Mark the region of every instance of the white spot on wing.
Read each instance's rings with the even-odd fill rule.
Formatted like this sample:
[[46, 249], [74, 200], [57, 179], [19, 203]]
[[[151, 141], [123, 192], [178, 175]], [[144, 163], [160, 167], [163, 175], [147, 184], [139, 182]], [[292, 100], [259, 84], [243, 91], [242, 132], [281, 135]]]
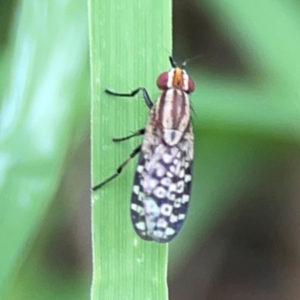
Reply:
[[139, 191], [140, 189], [138, 185], [134, 185], [133, 187], [133, 191], [137, 196], [139, 193]]
[[137, 167], [137, 171], [138, 173], [142, 173], [144, 168], [143, 166], [139, 165]]
[[191, 181], [192, 178], [190, 174], [186, 174], [188, 175], [185, 175], [185, 182]]
[[144, 222], [139, 222], [135, 224], [135, 227], [138, 229], [143, 231], [146, 230], [146, 226]]
[[174, 223], [178, 221], [178, 217], [175, 215], [171, 215], [170, 220], [171, 223]]
[[154, 191], [153, 193], [156, 197], [161, 198], [165, 198], [166, 194], [166, 189], [160, 186], [158, 186]]
[[183, 178], [185, 173], [185, 170], [183, 169], [181, 169], [179, 175], [180, 178]]
[[144, 214], [144, 208], [134, 203], [131, 203], [131, 208], [132, 210], [137, 212], [139, 215], [143, 216]]
[[169, 227], [169, 229], [168, 227], [165, 231], [165, 233], [167, 236], [174, 235], [175, 234], [175, 230]]
[[164, 175], [166, 171], [165, 167], [161, 165], [157, 165], [156, 168], [156, 175], [159, 177], [165, 176]]
[[172, 161], [173, 157], [170, 155], [166, 153], [164, 153], [162, 157], [164, 162], [168, 164], [169, 163]]
[[189, 201], [189, 196], [187, 195], [183, 195], [182, 198], [182, 203], [185, 203]]
[[157, 186], [158, 182], [158, 180], [151, 178], [149, 181], [149, 185], [151, 189], [153, 189]]
[[157, 223], [157, 227], [164, 228], [166, 228], [168, 226], [168, 222], [163, 218], [159, 218], [161, 219], [158, 219]]
[[185, 219], [185, 214], [179, 214], [178, 217], [179, 220], [181, 220]]
[[160, 211], [161, 209], [161, 214], [166, 216], [170, 216], [172, 212], [172, 205], [168, 204], [164, 204], [162, 205]]

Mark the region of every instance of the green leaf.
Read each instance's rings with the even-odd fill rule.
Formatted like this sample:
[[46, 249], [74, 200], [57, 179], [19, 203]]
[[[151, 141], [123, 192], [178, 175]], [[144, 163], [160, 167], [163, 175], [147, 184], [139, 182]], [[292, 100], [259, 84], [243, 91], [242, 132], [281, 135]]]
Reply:
[[[136, 146], [142, 141], [138, 138], [118, 144], [111, 143], [111, 137], [124, 136], [145, 126], [149, 111], [140, 95], [133, 98], [120, 98], [106, 95], [103, 89], [108, 88], [121, 92], [128, 92], [138, 87], [146, 87], [150, 95], [155, 95], [157, 88], [154, 84], [159, 73], [170, 68], [168, 57], [171, 53], [171, 1], [149, 0], [139, 2], [127, 0], [104, 1], [100, 0], [89, 0], [92, 95], [92, 183], [95, 185], [110, 176]], [[93, 300], [100, 299], [167, 299], [166, 277], [167, 259], [167, 246], [152, 242], [145, 242], [136, 235], [130, 221], [129, 207], [131, 190], [136, 159], [129, 163], [119, 177], [94, 193], [92, 200], [92, 232], [93, 254], [93, 281], [91, 293]]]

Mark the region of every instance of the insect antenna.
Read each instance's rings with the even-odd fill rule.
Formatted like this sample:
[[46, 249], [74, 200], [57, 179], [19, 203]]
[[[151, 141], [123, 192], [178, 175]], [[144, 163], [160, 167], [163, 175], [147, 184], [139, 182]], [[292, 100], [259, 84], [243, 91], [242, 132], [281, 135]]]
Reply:
[[169, 58], [171, 66], [174, 68], [178, 67], [177, 66], [177, 63], [172, 59], [174, 58], [170, 56]]
[[187, 64], [188, 63], [192, 61], [201, 57], [204, 57], [202, 56], [204, 55], [200, 54], [196, 56], [193, 56], [195, 57], [185, 59], [181, 66], [182, 69], [186, 69], [185, 68]]

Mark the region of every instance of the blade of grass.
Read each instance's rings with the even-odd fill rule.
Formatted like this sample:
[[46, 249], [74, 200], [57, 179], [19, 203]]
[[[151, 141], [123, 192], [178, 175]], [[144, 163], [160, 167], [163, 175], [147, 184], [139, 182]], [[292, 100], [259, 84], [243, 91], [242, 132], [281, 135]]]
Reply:
[[[108, 88], [122, 92], [127, 92], [137, 87], [146, 87], [151, 95], [156, 91], [155, 82], [159, 72], [169, 69], [168, 56], [171, 52], [171, 1], [147, 0], [140, 2], [132, 0], [89, 0], [91, 72], [92, 84], [92, 181], [93, 186], [112, 174], [116, 168], [140, 142], [139, 138], [119, 144], [113, 144], [110, 139], [115, 136], [125, 136], [129, 133], [145, 126], [148, 110], [141, 97], [129, 98], [120, 98], [104, 95], [104, 89]], [[120, 177], [93, 194], [92, 202], [93, 279], [91, 294], [91, 299], [167, 299], [166, 277], [167, 255], [167, 246], [141, 240], [134, 232], [129, 218], [129, 203], [135, 162], [130, 163], [125, 169]]]

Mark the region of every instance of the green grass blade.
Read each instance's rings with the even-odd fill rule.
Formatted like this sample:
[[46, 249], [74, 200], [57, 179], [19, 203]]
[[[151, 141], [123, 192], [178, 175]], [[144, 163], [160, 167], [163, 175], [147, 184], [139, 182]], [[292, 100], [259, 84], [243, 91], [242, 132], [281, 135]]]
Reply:
[[[113, 144], [110, 138], [128, 135], [129, 133], [145, 126], [149, 111], [140, 95], [134, 98], [121, 98], [104, 95], [104, 89], [108, 88], [118, 91], [127, 92], [137, 87], [143, 86], [147, 88], [150, 95], [155, 97], [158, 90], [154, 84], [159, 73], [170, 68], [168, 58], [171, 53], [171, 1], [149, 0], [139, 2], [127, 0], [104, 1], [100, 0], [89, 0], [91, 70], [92, 86], [92, 180], [93, 186], [111, 175], [119, 164], [125, 160], [129, 154], [140, 142], [139, 138], [119, 144]], [[129, 207], [131, 190], [136, 159], [126, 167], [121, 176], [100, 190], [93, 194], [92, 203], [93, 279], [91, 293], [91, 299], [167, 299], [166, 277], [167, 259], [167, 246], [152, 242], [144, 242], [135, 233], [130, 222]]]

